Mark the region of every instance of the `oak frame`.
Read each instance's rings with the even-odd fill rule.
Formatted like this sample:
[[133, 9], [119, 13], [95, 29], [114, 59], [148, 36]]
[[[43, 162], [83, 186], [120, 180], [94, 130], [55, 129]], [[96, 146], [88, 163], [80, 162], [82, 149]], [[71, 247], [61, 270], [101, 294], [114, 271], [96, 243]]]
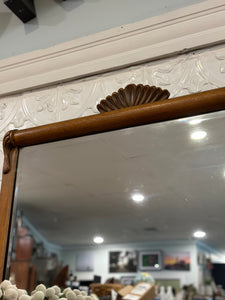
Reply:
[[5, 136], [3, 144], [4, 150], [4, 161], [2, 183], [0, 198], [0, 281], [4, 279], [5, 273], [6, 261], [11, 224], [13, 205], [14, 188], [17, 169], [17, 165], [20, 148], [39, 144], [46, 143], [88, 135], [142, 125], [165, 121], [223, 110], [225, 109], [225, 87], [217, 89], [185, 96], [174, 98], [137, 106], [133, 106], [99, 114], [46, 125], [22, 130], [18, 130], [9, 131]]

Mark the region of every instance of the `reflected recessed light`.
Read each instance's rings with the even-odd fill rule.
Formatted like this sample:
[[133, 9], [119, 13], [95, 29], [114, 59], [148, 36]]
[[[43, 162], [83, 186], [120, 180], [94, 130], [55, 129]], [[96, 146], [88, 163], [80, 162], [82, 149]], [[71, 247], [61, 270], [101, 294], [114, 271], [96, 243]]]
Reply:
[[187, 118], [182, 118], [177, 120], [179, 122], [186, 122], [187, 120]]
[[103, 237], [99, 236], [95, 236], [97, 237], [94, 237], [93, 241], [95, 242], [93, 243], [100, 244], [104, 242], [104, 241]]
[[204, 120], [200, 119], [193, 119], [189, 121], [189, 124], [192, 125], [198, 125], [199, 124]]
[[159, 268], [159, 264], [155, 264], [154, 266], [155, 268]]
[[197, 238], [204, 238], [206, 235], [207, 234], [203, 231], [199, 230], [195, 232], [194, 232], [193, 236]]
[[206, 137], [207, 135], [208, 134], [204, 131], [194, 131], [191, 135], [191, 139], [196, 140], [202, 139]]
[[143, 195], [139, 193], [136, 193], [132, 195], [132, 200], [136, 202], [142, 202], [144, 200], [144, 196]]

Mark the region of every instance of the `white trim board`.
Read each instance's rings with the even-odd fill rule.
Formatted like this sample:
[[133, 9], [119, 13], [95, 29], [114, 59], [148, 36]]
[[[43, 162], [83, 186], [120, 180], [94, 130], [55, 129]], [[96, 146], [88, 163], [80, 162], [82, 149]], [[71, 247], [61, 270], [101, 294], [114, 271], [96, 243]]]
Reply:
[[45, 49], [23, 54], [0, 61], [0, 96], [7, 95], [62, 82], [113, 70], [132, 65], [170, 56], [177, 54], [218, 44], [225, 43], [225, 0], [208, 0], [198, 4], [190, 6], [159, 16], [148, 19], [135, 23], [115, 28]]

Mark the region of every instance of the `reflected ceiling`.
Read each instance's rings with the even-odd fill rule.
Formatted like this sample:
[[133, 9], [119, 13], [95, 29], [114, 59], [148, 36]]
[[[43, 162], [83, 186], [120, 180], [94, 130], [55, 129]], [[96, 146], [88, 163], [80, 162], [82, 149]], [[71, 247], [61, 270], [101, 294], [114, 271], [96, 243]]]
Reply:
[[[225, 224], [224, 212], [225, 208], [225, 136], [224, 132], [225, 118], [225, 112], [219, 112], [199, 117], [159, 123], [89, 136], [53, 143], [23, 148], [20, 153], [18, 174], [16, 186], [16, 199], [25, 216], [33, 225], [49, 242], [60, 245], [83, 245], [92, 244], [93, 236], [98, 235], [104, 236], [105, 243], [110, 243], [192, 239], [193, 232], [197, 229], [206, 230], [207, 236], [203, 242], [218, 248], [225, 249], [225, 237], [223, 231]], [[134, 192], [141, 192], [145, 198], [141, 203], [135, 203], [131, 197]], [[204, 131], [207, 135], [201, 139], [192, 139], [191, 134], [196, 131]], [[202, 121], [196, 125], [197, 119]]]

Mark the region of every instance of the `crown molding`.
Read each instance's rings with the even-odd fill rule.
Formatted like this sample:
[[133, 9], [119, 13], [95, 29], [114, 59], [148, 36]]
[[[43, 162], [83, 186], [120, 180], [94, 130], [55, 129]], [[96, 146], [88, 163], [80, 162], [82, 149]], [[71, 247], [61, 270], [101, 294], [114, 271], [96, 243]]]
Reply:
[[118, 69], [183, 53], [190, 51], [224, 43], [225, 41], [225, 26], [224, 22], [225, 18], [225, 5], [224, 0], [208, 0], [198, 4], [190, 6], [162, 15], [131, 24], [125, 25], [85, 37], [54, 46], [49, 48], [27, 53], [6, 59], [0, 61], [0, 96], [4, 96], [28, 90], [84, 77]]

